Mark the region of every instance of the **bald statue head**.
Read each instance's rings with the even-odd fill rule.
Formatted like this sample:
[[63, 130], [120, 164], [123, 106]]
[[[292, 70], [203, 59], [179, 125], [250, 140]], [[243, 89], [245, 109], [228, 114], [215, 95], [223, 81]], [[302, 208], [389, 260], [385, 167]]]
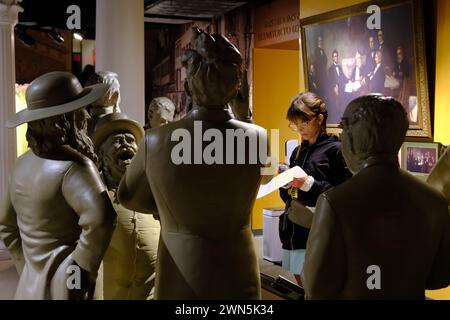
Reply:
[[175, 106], [173, 102], [169, 98], [163, 97], [157, 97], [152, 100], [149, 106], [147, 115], [149, 124], [151, 128], [157, 128], [170, 122], [174, 121], [175, 110]]
[[372, 156], [381, 155], [397, 155], [400, 148], [404, 140], [409, 124], [406, 112], [402, 105], [394, 99], [378, 95], [366, 95], [358, 98], [352, 101], [347, 107], [342, 118], [341, 125], [343, 129], [342, 134], [342, 149], [343, 155], [348, 166], [352, 173], [356, 173], [360, 171], [365, 160]]
[[240, 85], [242, 59], [237, 48], [223, 36], [218, 34], [211, 35], [197, 28], [193, 28], [193, 34], [194, 50], [186, 50], [182, 58], [182, 62], [187, 71], [187, 75], [185, 89], [192, 98], [195, 104], [199, 106], [211, 108], [222, 108], [236, 96]]

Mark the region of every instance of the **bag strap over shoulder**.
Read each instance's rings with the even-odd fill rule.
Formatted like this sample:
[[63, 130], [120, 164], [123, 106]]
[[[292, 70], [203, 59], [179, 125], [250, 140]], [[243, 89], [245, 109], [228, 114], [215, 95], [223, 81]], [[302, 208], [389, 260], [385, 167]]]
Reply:
[[290, 206], [287, 211], [287, 216], [290, 221], [305, 228], [310, 229], [312, 224], [313, 215], [313, 211], [312, 211], [295, 199], [292, 199], [290, 205]]

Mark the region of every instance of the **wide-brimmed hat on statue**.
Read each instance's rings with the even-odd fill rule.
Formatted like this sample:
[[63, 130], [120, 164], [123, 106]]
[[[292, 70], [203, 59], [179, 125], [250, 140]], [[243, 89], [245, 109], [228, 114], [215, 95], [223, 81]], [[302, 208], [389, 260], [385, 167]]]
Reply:
[[123, 132], [128, 132], [134, 135], [137, 144], [140, 143], [144, 135], [144, 131], [142, 127], [138, 122], [128, 118], [125, 114], [117, 112], [113, 112], [106, 115], [99, 119], [95, 127], [94, 131], [92, 135], [92, 139], [96, 153], [102, 144], [111, 134]]
[[94, 102], [103, 96], [109, 87], [105, 84], [98, 84], [83, 88], [78, 80], [72, 73], [57, 71], [45, 74], [33, 80], [26, 90], [26, 98], [27, 108], [17, 113], [6, 121], [6, 127], [12, 128], [25, 123], [60, 115], [78, 110]]

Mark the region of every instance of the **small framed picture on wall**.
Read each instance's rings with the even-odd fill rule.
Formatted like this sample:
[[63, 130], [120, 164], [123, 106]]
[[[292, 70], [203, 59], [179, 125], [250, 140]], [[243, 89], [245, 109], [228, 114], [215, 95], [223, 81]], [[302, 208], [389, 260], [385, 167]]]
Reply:
[[439, 158], [441, 148], [439, 143], [405, 142], [401, 149], [400, 163], [400, 167], [415, 176], [423, 180], [427, 180], [426, 179], [436, 164]]

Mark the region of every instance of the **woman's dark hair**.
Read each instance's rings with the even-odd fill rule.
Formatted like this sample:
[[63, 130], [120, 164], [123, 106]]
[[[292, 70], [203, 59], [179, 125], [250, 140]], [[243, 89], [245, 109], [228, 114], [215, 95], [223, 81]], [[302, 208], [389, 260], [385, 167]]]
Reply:
[[322, 114], [324, 118], [321, 127], [324, 132], [326, 132], [326, 123], [328, 116], [328, 112], [325, 104], [323, 100], [317, 94], [310, 92], [303, 92], [298, 95], [293, 99], [287, 112], [287, 120], [292, 122], [305, 121], [309, 121], [317, 117]]

